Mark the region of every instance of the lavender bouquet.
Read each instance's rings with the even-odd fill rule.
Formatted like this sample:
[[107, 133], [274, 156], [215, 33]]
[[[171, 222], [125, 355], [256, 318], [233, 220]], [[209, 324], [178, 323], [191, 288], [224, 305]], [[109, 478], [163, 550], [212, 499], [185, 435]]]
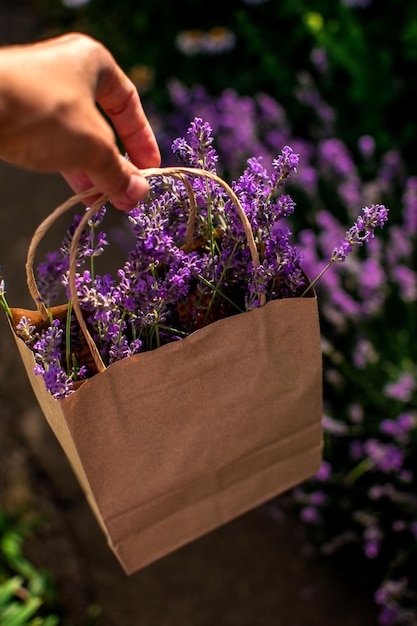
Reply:
[[[283, 191], [286, 180], [296, 172], [300, 157], [287, 145], [267, 168], [260, 157], [248, 159], [245, 171], [230, 187], [216, 175], [217, 154], [214, 148], [211, 126], [200, 118], [194, 118], [186, 138], [175, 140], [171, 149], [187, 168], [143, 171], [150, 181], [150, 196], [128, 214], [135, 242], [127, 260], [116, 276], [97, 274], [94, 260], [106, 249], [107, 237], [100, 229], [106, 210], [104, 206], [90, 216], [77, 246], [76, 269], [73, 286], [85, 321], [105, 366], [140, 352], [156, 349], [166, 343], [180, 340], [196, 330], [219, 319], [248, 311], [274, 299], [311, 296], [314, 284], [333, 263], [344, 261], [354, 246], [361, 246], [373, 238], [376, 226], [382, 227], [388, 216], [385, 206], [376, 204], [365, 208], [316, 279], [310, 282], [302, 270], [303, 256], [291, 240], [292, 233], [287, 222], [295, 208], [295, 201]], [[83, 334], [72, 312], [71, 289], [69, 278], [70, 249], [76, 229], [82, 218], [77, 216], [58, 251], [50, 253], [37, 269], [39, 293], [48, 307], [53, 307], [63, 287], [69, 300], [68, 313], [63, 316], [50, 316], [50, 323], [41, 329], [24, 315], [16, 325], [17, 333], [35, 353], [35, 374], [42, 376], [49, 392], [59, 401], [74, 391], [79, 383], [98, 372], [85, 346]], [[0, 302], [9, 314], [3, 280], [0, 284]]]

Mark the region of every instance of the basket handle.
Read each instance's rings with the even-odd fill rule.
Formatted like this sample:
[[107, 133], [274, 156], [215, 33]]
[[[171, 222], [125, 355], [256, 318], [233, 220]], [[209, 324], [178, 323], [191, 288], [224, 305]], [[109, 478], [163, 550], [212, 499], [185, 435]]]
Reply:
[[[187, 226], [185, 248], [189, 248], [193, 237], [196, 213], [196, 207], [194, 195], [187, 176], [203, 177], [213, 180], [223, 187], [237, 210], [240, 219], [242, 223], [253, 263], [259, 266], [260, 260], [251, 225], [236, 195], [229, 185], [217, 175], [202, 169], [183, 167], [165, 167], [163, 168], [152, 168], [140, 170], [141, 175], [146, 178], [150, 178], [158, 176], [170, 176], [182, 181], [185, 185], [190, 195], [190, 211]], [[81, 235], [91, 217], [103, 206], [108, 199], [104, 194], [89, 208], [82, 217], [73, 235], [70, 248], [69, 261], [69, 285], [72, 307], [96, 365], [98, 372], [103, 372], [106, 368], [95, 342], [91, 335], [83, 318], [76, 287], [76, 256]], [[64, 213], [80, 201], [97, 193], [97, 189], [93, 188], [73, 196], [54, 210], [38, 227], [35, 232], [29, 246], [26, 264], [27, 285], [30, 293], [43, 320], [49, 320], [48, 311], [39, 292], [33, 270], [34, 257], [39, 243], [53, 223]], [[265, 304], [265, 294], [260, 294], [261, 305]]]
[[[29, 292], [43, 321], [49, 320], [48, 311], [38, 289], [33, 268], [35, 255], [40, 242], [48, 231], [58, 218], [74, 206], [86, 198], [99, 192], [95, 187], [72, 196], [60, 205], [49, 215], [41, 223], [35, 231], [30, 242], [25, 265], [27, 284]], [[104, 195], [97, 202], [101, 207], [107, 199]]]

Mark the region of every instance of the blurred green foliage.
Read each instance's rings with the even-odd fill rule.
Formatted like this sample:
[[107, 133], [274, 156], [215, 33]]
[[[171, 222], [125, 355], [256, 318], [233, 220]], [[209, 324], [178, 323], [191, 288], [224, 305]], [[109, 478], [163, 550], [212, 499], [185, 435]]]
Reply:
[[39, 521], [34, 519], [26, 520], [20, 513], [10, 514], [5, 514], [0, 508], [0, 626], [56, 626], [60, 623], [57, 615], [51, 614], [55, 606], [55, 592], [53, 582], [46, 572], [39, 570], [26, 559], [23, 554], [23, 543], [33, 532]]
[[[43, 19], [43, 34], [48, 35], [77, 30], [91, 34], [106, 44], [126, 71], [145, 66], [151, 75], [151, 86], [147, 85], [143, 97], [147, 96], [162, 110], [170, 105], [165, 83], [174, 76], [186, 85], [203, 84], [213, 96], [230, 87], [242, 94], [252, 95], [261, 91], [269, 93], [284, 106], [297, 133], [306, 134], [310, 120], [295, 95], [299, 73], [307, 71], [314, 77], [321, 96], [338, 114], [337, 126], [340, 138], [352, 147], [360, 135], [369, 134], [375, 137], [379, 151], [400, 148], [404, 157], [414, 165], [414, 140], [417, 130], [410, 104], [414, 102], [417, 94], [417, 82], [414, 77], [417, 58], [417, 4], [404, 0], [370, 0], [367, 6], [348, 6], [341, 0], [269, 0], [257, 3], [240, 0], [214, 1], [203, 5], [192, 0], [163, 1], [145, 0], [92, 0], [79, 7], [66, 7], [56, 0], [37, 0], [38, 9]], [[183, 31], [206, 32], [215, 27], [221, 27], [235, 34], [234, 48], [222, 54], [184, 54], [177, 46], [177, 36]], [[326, 52], [327, 68], [320, 71], [311, 56], [317, 48]]]

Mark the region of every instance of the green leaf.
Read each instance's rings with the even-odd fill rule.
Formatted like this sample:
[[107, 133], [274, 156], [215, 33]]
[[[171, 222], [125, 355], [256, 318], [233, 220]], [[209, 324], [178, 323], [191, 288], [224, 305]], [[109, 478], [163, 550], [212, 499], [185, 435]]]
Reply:
[[[39, 626], [58, 626], [59, 622], [60, 621], [58, 617], [53, 615], [51, 615], [46, 617], [43, 621], [39, 622]], [[32, 626], [37, 626], [35, 623], [30, 625]]]
[[30, 598], [26, 603], [15, 603], [11, 604], [2, 612], [0, 612], [0, 620], [1, 626], [20, 626], [27, 625], [29, 620], [37, 611], [43, 602], [41, 598]]
[[5, 556], [9, 559], [14, 559], [21, 555], [21, 548], [23, 539], [21, 535], [14, 531], [7, 531], [3, 536], [1, 540], [0, 546], [1, 550]]
[[30, 576], [29, 580], [28, 587], [32, 595], [38, 596], [44, 594], [47, 587], [48, 581], [46, 574], [40, 571], [33, 570]]
[[16, 591], [21, 587], [23, 583], [23, 579], [18, 576], [14, 576], [14, 577], [1, 584], [0, 585], [0, 611], [2, 606], [6, 605], [14, 596]]

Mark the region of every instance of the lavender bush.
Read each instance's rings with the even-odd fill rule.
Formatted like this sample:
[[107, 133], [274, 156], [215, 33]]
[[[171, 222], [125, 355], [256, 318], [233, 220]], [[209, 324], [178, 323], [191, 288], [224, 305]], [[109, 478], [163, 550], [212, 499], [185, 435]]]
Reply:
[[[169, 129], [182, 127], [186, 116], [201, 114], [213, 125], [221, 162], [227, 172], [236, 172], [251, 153], [261, 154], [267, 164], [278, 145], [289, 144], [301, 156], [296, 175], [292, 177], [287, 188], [297, 203], [297, 210], [291, 217], [305, 271], [311, 277], [318, 276], [330, 258], [344, 255], [367, 219], [366, 213], [347, 234], [344, 242], [335, 251], [333, 243], [343, 236], [344, 224], [353, 219], [356, 207], [362, 198], [370, 205], [380, 199], [390, 206], [390, 228], [322, 278], [317, 287], [320, 305], [325, 379], [323, 424], [325, 433], [324, 464], [317, 476], [274, 504], [281, 509], [289, 506], [298, 510], [318, 554], [334, 557], [373, 585], [375, 601], [380, 608], [379, 624], [417, 624], [417, 390], [415, 357], [417, 332], [417, 177], [409, 174], [400, 154], [393, 150], [377, 157], [375, 140], [369, 135], [359, 137], [355, 155], [336, 137], [335, 116], [306, 77], [298, 92], [306, 106], [313, 107], [321, 123], [311, 129], [309, 137], [294, 136], [284, 108], [267, 94], [259, 94], [253, 98], [239, 96], [232, 90], [225, 91], [217, 98], [210, 98], [202, 86], [187, 89], [177, 82], [170, 84], [174, 113], [165, 125]], [[163, 145], [166, 132], [161, 124], [161, 141]]]

